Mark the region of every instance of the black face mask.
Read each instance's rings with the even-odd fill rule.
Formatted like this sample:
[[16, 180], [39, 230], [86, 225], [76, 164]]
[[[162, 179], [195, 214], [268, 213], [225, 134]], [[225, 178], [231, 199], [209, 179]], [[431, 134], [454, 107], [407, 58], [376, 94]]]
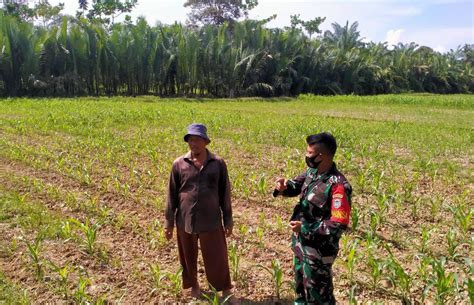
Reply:
[[305, 160], [308, 167], [312, 168], [317, 169], [319, 165], [322, 161], [323, 160], [315, 161], [315, 159], [320, 155], [315, 155], [317, 156], [310, 157], [306, 156]]

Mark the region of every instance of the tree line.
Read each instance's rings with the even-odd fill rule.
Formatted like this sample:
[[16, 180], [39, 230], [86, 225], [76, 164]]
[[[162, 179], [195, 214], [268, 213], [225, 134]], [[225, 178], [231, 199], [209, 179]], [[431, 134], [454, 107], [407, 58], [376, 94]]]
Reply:
[[121, 23], [106, 22], [81, 16], [61, 16], [48, 23], [41, 23], [25, 20], [0, 9], [0, 96], [11, 96], [155, 95], [162, 96], [186, 96], [191, 97], [294, 96], [305, 92], [322, 95], [351, 94], [367, 95], [404, 92], [467, 93], [474, 92], [474, 46], [466, 45], [444, 54], [414, 43], [389, 46], [385, 43], [364, 42], [358, 30], [358, 23], [332, 24], [332, 29], [315, 37], [323, 18], [315, 19], [315, 23], [305, 23], [293, 15], [291, 26], [282, 29], [266, 27], [268, 20], [224, 21], [220, 24], [186, 25], [178, 23], [170, 25], [158, 24], [152, 27], [143, 17], [133, 21], [128, 17]]

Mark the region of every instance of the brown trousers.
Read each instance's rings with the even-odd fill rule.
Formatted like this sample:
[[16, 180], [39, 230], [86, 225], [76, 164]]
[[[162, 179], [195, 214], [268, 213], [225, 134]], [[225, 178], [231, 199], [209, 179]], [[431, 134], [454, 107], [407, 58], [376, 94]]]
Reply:
[[209, 283], [218, 291], [226, 290], [232, 288], [229, 269], [227, 246], [224, 231], [222, 227], [213, 231], [196, 234], [187, 234], [184, 230], [177, 228], [177, 234], [178, 250], [181, 265], [183, 269], [182, 276], [184, 289], [194, 287], [198, 285], [197, 271], [198, 249], [198, 238], [200, 245], [201, 253], [203, 258], [206, 276]]

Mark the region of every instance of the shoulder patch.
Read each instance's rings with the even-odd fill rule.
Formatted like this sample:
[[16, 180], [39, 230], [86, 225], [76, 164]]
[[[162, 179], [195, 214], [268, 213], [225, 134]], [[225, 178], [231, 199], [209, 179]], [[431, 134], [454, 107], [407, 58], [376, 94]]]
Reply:
[[331, 212], [331, 216], [330, 220], [344, 225], [348, 225], [349, 224], [351, 208], [349, 199], [345, 191], [343, 184], [340, 183], [333, 186], [332, 193]]

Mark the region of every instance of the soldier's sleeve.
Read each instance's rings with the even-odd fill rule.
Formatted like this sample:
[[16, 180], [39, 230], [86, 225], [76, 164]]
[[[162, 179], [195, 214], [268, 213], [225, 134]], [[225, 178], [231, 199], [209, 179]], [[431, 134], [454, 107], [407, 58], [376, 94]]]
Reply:
[[175, 216], [176, 210], [179, 204], [178, 191], [180, 187], [180, 181], [179, 176], [178, 165], [176, 161], [173, 164], [169, 180], [168, 186], [167, 203], [165, 209], [165, 228], [173, 228], [174, 226]]
[[351, 203], [351, 195], [352, 189], [348, 183], [338, 183], [331, 186], [331, 195], [330, 199], [331, 207], [331, 218], [320, 221], [311, 223], [303, 223], [301, 233], [309, 238], [319, 236], [339, 235], [346, 229], [350, 219]]
[[287, 181], [287, 189], [286, 189], [282, 192], [281, 193], [282, 196], [289, 197], [293, 197], [298, 196], [301, 192], [302, 187], [306, 178], [307, 173], [305, 172], [301, 174], [292, 179]]

